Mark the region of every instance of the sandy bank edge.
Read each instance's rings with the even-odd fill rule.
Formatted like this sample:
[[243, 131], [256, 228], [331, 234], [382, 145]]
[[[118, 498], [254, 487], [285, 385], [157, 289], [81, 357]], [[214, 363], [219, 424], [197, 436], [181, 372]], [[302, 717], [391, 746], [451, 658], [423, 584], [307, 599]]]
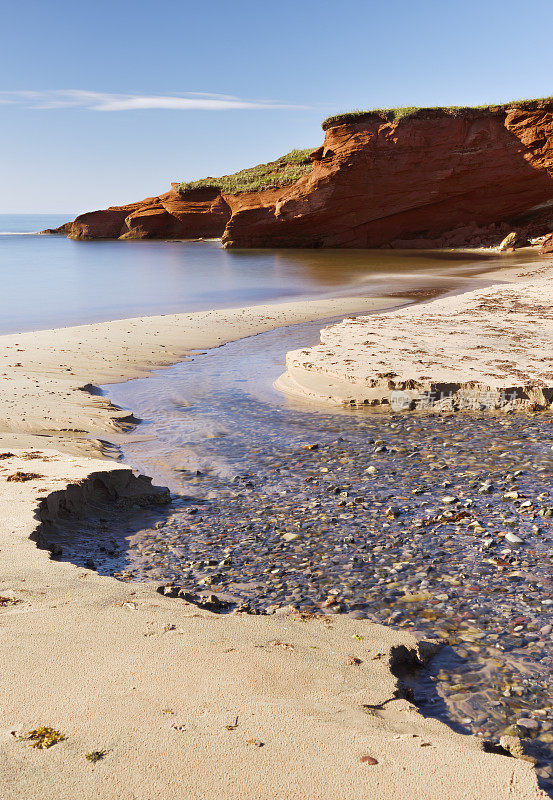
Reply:
[[401, 298], [345, 297], [345, 298], [304, 301], [200, 312], [144, 317], [40, 331], [0, 336], [0, 442], [7, 447], [23, 446], [56, 447], [68, 452], [99, 454], [103, 451], [101, 443], [85, 439], [87, 435], [101, 437], [109, 432], [128, 430], [136, 421], [131, 414], [117, 409], [107, 399], [94, 393], [94, 386], [148, 376], [153, 371], [187, 359], [194, 351], [207, 349], [283, 326], [361, 312], [400, 306], [410, 301]]

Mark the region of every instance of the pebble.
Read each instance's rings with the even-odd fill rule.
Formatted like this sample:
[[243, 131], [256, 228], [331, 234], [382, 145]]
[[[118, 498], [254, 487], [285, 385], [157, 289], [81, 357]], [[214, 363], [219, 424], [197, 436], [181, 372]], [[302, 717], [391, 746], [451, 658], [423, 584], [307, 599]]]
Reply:
[[540, 727], [540, 723], [535, 720], [527, 718], [518, 719], [516, 724], [523, 727], [528, 730], [532, 730], [537, 731]]
[[524, 543], [524, 539], [510, 532], [509, 532], [505, 534], [505, 540], [512, 544], [517, 545], [522, 544]]

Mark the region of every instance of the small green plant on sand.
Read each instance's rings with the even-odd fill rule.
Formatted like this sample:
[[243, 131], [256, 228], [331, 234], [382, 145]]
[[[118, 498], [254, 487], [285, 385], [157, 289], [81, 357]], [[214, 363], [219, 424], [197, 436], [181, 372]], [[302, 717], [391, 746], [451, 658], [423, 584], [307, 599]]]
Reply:
[[91, 763], [96, 763], [104, 758], [107, 752], [108, 751], [102, 750], [96, 750], [85, 754], [85, 759]]
[[31, 747], [38, 749], [46, 749], [66, 739], [66, 736], [59, 731], [50, 726], [43, 726], [29, 731], [25, 736], [25, 738], [31, 740], [30, 748]]

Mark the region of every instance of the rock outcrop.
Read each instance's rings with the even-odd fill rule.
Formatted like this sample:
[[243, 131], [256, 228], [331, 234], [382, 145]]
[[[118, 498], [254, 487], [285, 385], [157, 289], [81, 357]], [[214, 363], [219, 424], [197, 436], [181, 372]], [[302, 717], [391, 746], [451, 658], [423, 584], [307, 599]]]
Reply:
[[327, 121], [324, 145], [311, 153], [312, 170], [291, 185], [231, 194], [222, 193], [215, 187], [200, 188], [182, 195], [176, 183], [169, 193], [137, 203], [81, 215], [70, 227], [71, 238], [190, 238], [222, 236], [225, 248], [276, 247], [334, 247], [338, 248], [496, 246], [512, 231], [518, 242], [553, 231], [553, 100], [543, 100], [479, 109], [419, 109], [402, 116], [385, 111], [346, 115]]
[[514, 231], [509, 233], [500, 244], [498, 248], [498, 252], [512, 252], [517, 249], [531, 245], [529, 239], [524, 235], [519, 232]]
[[57, 230], [45, 232], [65, 234], [70, 238], [78, 240], [119, 238], [123, 239], [212, 238], [221, 236], [230, 217], [230, 208], [217, 189], [207, 188], [198, 189], [182, 197], [177, 190], [178, 184], [173, 184], [170, 191], [157, 197], [151, 197], [139, 202], [86, 213], [79, 216], [71, 223], [67, 223]]
[[553, 234], [548, 234], [544, 239], [540, 246], [539, 253], [543, 255], [546, 254], [553, 254]]

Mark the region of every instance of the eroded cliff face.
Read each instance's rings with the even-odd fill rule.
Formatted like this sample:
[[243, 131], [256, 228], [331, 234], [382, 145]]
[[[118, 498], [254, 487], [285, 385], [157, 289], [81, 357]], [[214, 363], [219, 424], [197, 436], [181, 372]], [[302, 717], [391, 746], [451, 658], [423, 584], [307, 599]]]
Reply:
[[226, 247], [379, 247], [385, 245], [400, 247], [422, 247], [497, 244], [510, 229], [527, 227], [534, 236], [552, 229], [553, 209], [544, 204], [553, 203], [553, 110], [530, 111], [515, 109], [509, 111], [461, 116], [420, 117], [393, 122], [371, 119], [330, 127], [313, 172], [282, 192], [272, 204], [255, 203], [255, 197], [235, 197], [230, 203], [233, 213], [222, 240]]
[[423, 109], [403, 119], [389, 121], [379, 112], [344, 122], [338, 120], [327, 129], [323, 146], [312, 153], [313, 171], [290, 186], [236, 194], [221, 194], [217, 188], [201, 188], [181, 196], [175, 183], [168, 193], [129, 205], [84, 214], [58, 231], [76, 239], [99, 238], [193, 238], [222, 236], [223, 246], [235, 248], [270, 247], [331, 247], [342, 248], [407, 247], [439, 247], [497, 245], [510, 230], [521, 234], [521, 238], [546, 234], [553, 230], [553, 102], [539, 101], [532, 108], [515, 106], [454, 111]]

